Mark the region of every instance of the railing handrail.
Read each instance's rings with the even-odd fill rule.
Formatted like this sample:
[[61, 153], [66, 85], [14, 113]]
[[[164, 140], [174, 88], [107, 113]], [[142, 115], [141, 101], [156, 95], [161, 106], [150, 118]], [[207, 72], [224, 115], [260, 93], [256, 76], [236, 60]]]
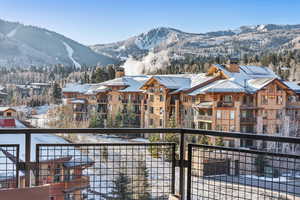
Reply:
[[[11, 128], [5, 129], [0, 129], [0, 134], [25, 134], [25, 163], [24, 167], [25, 173], [25, 186], [28, 187], [30, 186], [31, 154], [31, 135], [34, 134], [96, 134], [139, 134], [143, 133], [152, 134], [162, 134], [171, 133], [178, 134], [180, 138], [179, 146], [179, 158], [176, 162], [179, 169], [179, 193], [183, 196], [185, 196], [185, 177], [186, 158], [186, 153], [185, 151], [187, 142], [185, 136], [190, 135], [197, 135], [218, 136], [232, 138], [248, 139], [259, 140], [264, 140], [278, 142], [283, 142], [296, 144], [300, 144], [300, 138], [257, 134], [250, 133], [226, 132], [207, 130], [194, 129], [184, 128], [23, 128], [19, 129]], [[61, 145], [70, 145], [68, 144], [58, 144]], [[244, 152], [249, 151], [247, 150], [243, 150]], [[55, 146], [57, 144], [51, 144]]]
[[245, 133], [233, 132], [224, 132], [218, 131], [197, 129], [181, 128], [20, 128], [8, 128], [6, 129], [0, 129], [0, 134], [55, 134], [59, 133], [76, 134], [80, 133], [81, 134], [89, 134], [93, 133], [104, 134], [129, 134], [146, 133], [151, 134], [160, 133], [164, 134], [165, 133], [173, 133], [184, 134], [201, 135], [216, 136], [236, 138], [247, 139], [262, 140], [266, 140], [270, 141], [279, 142], [293, 143], [300, 144], [300, 137], [293, 137], [277, 136], [262, 134]]

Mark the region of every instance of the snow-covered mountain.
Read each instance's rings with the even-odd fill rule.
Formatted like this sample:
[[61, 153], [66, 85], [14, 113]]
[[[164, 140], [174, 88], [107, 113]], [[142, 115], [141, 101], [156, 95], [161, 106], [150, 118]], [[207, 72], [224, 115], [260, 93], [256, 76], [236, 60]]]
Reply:
[[55, 32], [33, 26], [29, 26], [18, 23], [5, 21], [0, 19], [0, 66], [19, 66], [24, 67], [32, 65], [38, 65], [36, 66], [59, 64], [80, 66], [84, 64], [91, 65], [95, 65], [97, 64], [104, 65], [117, 62], [116, 60], [110, 57], [98, 53], [98, 54], [93, 51], [88, 47], [83, 45]]
[[235, 55], [241, 53], [259, 53], [268, 50], [272, 51], [273, 50], [300, 48], [299, 42], [300, 40], [300, 25], [284, 25], [266, 24], [268, 25], [243, 26], [235, 30], [231, 30], [211, 32], [200, 34], [182, 32], [182, 31], [171, 28], [157, 28], [141, 34], [119, 42], [107, 44], [102, 44], [91, 46], [92, 49], [96, 52], [120, 59], [125, 59], [131, 56], [138, 57], [142, 57], [149, 52], [153, 52], [156, 53], [163, 50], [167, 50], [171, 56], [192, 55], [208, 56], [227, 55]]

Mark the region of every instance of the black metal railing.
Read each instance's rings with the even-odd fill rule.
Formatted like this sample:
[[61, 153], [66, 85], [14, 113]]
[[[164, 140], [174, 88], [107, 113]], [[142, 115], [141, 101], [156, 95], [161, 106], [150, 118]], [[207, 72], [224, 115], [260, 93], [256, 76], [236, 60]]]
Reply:
[[[137, 129], [124, 128], [122, 129], [0, 129], [0, 139], [2, 134], [25, 134], [24, 141], [19, 151], [19, 140], [12, 144], [0, 145], [0, 170], [6, 174], [4, 179], [0, 179], [0, 188], [44, 186], [48, 187], [49, 197], [69, 199], [109, 199], [117, 198], [126, 199], [168, 199], [170, 194], [179, 194], [182, 199], [217, 199], [221, 198], [228, 199], [300, 199], [300, 158], [299, 154], [300, 138], [277, 137], [268, 135], [223, 132], [189, 129]], [[80, 137], [97, 137], [101, 134], [114, 135], [145, 135], [159, 138], [162, 143], [151, 143], [146, 141], [142, 143], [132, 140], [103, 143], [78, 143]], [[38, 137], [34, 134], [61, 134], [75, 137], [68, 140], [75, 143], [59, 144], [32, 144], [32, 137]], [[252, 141], [257, 150], [238, 147], [241, 139], [246, 139]], [[227, 140], [234, 140], [235, 147], [226, 147]], [[275, 153], [274, 149], [280, 149], [280, 153]], [[175, 139], [170, 144], [169, 138]], [[5, 180], [3, 186], [1, 180]], [[270, 148], [273, 152], [266, 150]]]

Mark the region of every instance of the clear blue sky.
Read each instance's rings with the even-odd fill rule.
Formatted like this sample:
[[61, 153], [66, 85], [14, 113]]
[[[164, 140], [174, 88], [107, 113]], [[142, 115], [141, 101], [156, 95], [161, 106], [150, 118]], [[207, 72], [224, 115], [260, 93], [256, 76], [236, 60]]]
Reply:
[[300, 0], [254, 0], [250, 1], [244, 0], [0, 0], [0, 18], [7, 20], [20, 22], [27, 24], [35, 25], [55, 31], [82, 43], [86, 44], [107, 43], [122, 40], [134, 35], [150, 30], [151, 28], [163, 26], [172, 27], [188, 32], [194, 32], [198, 33], [203, 32], [236, 28], [242, 25], [249, 25], [273, 23], [280, 24], [296, 24], [300, 23]]

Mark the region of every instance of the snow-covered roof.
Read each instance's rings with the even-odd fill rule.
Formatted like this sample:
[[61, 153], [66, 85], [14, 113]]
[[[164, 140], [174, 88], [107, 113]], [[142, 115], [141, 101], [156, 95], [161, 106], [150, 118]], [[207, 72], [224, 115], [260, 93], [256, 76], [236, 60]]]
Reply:
[[214, 92], [246, 92], [245, 88], [232, 80], [227, 79], [225, 80], [221, 80], [214, 83], [211, 87], [207, 88], [205, 92], [213, 93]]
[[255, 79], [251, 79], [246, 81], [246, 84], [249, 89], [253, 90], [257, 90], [261, 89], [271, 82], [277, 78], [257, 78]]
[[208, 76], [207, 76], [203, 73], [199, 74], [180, 74], [172, 75], [158, 75], [152, 76], [152, 78], [156, 79], [159, 83], [163, 85], [167, 88], [175, 90], [171, 93], [176, 93], [182, 91], [190, 89], [198, 85], [206, 82], [216, 77]]
[[284, 81], [284, 82], [289, 88], [293, 90], [297, 93], [300, 94], [300, 84], [299, 86], [297, 82]]
[[70, 92], [79, 93], [83, 93], [87, 92], [90, 88], [91, 86], [92, 88], [93, 84], [87, 84], [71, 83], [67, 83], [65, 87], [63, 89], [62, 87], [62, 92]]
[[96, 94], [100, 92], [105, 92], [111, 89], [110, 88], [110, 87], [115, 86], [123, 86], [126, 88], [118, 90], [121, 92], [141, 92], [140, 88], [150, 77], [151, 76], [144, 75], [140, 75], [138, 76], [125, 76], [118, 78], [95, 84], [85, 84], [71, 83], [67, 84], [65, 88], [63, 88], [63, 92], [75, 92], [85, 94], [87, 95]]
[[128, 86], [124, 89], [120, 90], [120, 92], [141, 92], [142, 90], [140, 89], [143, 84], [149, 79], [149, 76], [129, 76], [131, 77], [126, 76], [124, 77], [123, 78], [124, 82], [126, 82]]
[[[65, 165], [72, 165], [85, 163], [85, 161], [92, 162], [89, 158], [83, 158], [84, 156], [77, 150], [72, 146], [66, 146], [65, 148], [62, 146], [58, 148], [53, 148], [41, 149], [41, 152], [44, 157], [41, 161], [44, 159], [57, 159], [62, 157], [66, 157], [70, 156], [70, 160]], [[70, 143], [61, 137], [51, 134], [31, 134], [31, 161], [35, 161], [36, 155], [36, 144], [66, 144]], [[20, 153], [19, 152], [19, 157], [21, 160], [25, 160], [25, 134], [0, 134], [0, 144], [18, 144]], [[21, 128], [26, 129], [27, 127], [23, 123], [18, 120], [14, 120], [16, 121], [16, 128]], [[76, 162], [77, 158], [81, 158], [81, 162]], [[3, 155], [0, 159], [1, 164], [1, 159], [7, 159]]]
[[37, 86], [51, 86], [51, 84], [49, 83], [30, 83], [30, 85]]
[[7, 96], [9, 94], [2, 92], [0, 92], [0, 96]]
[[70, 102], [73, 104], [85, 104], [86, 102], [86, 100], [84, 99], [72, 99]]
[[239, 68], [240, 68], [239, 72], [230, 72], [224, 65], [216, 64], [215, 65], [216, 67], [224, 72], [225, 74], [226, 75], [231, 78], [234, 78], [236, 82], [243, 83], [245, 79], [246, 80], [260, 78], [279, 78], [270, 68], [263, 66], [246, 66], [240, 65]]
[[12, 110], [16, 110], [14, 108], [8, 107], [0, 107], [0, 112], [4, 112], [10, 109]]
[[280, 79], [270, 68], [263, 66], [248, 66], [240, 65], [239, 68], [240, 68], [239, 72], [230, 72], [224, 65], [216, 64], [215, 65], [219, 70], [223, 71], [225, 75], [229, 77], [230, 79], [231, 80], [241, 86], [246, 88], [247, 92], [253, 93], [262, 88], [270, 82], [276, 79], [280, 80]]

